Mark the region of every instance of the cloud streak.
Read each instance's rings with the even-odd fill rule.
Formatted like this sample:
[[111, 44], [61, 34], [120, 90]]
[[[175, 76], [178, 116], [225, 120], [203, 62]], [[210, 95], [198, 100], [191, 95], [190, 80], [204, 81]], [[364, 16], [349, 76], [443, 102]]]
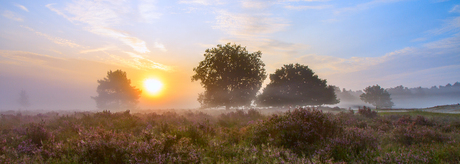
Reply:
[[30, 31], [51, 41], [56, 44], [66, 46], [68, 46], [72, 48], [80, 47], [84, 47], [80, 45], [73, 42], [69, 40], [57, 37], [54, 37], [44, 33], [40, 32], [37, 31], [27, 26], [25, 26], [21, 25], [20, 27], [22, 27]]
[[335, 11], [335, 14], [338, 14], [348, 12], [354, 12], [358, 11], [365, 10], [375, 7], [379, 5], [390, 3], [398, 2], [403, 0], [374, 0], [369, 2], [358, 4], [355, 6], [351, 7], [347, 7], [339, 9]]
[[179, 3], [180, 4], [191, 4], [206, 5], [204, 6], [211, 5], [217, 5], [222, 4], [220, 0], [180, 0]]
[[460, 13], [460, 5], [456, 5], [448, 12], [453, 13]]
[[165, 71], [173, 71], [173, 69], [171, 67], [158, 63], [146, 58], [141, 55], [136, 54], [131, 52], [125, 52], [133, 58], [133, 60], [127, 61], [122, 61], [124, 62], [128, 65], [130, 65], [138, 69], [159, 69]]
[[24, 6], [19, 4], [15, 4], [15, 6], [27, 12], [29, 12], [29, 10]]
[[21, 22], [23, 22], [23, 18], [15, 13], [11, 11], [7, 10], [5, 10], [2, 14], [3, 17], [16, 21]]
[[[154, 12], [155, 6], [152, 2], [142, 0], [136, 8], [135, 13], [132, 13], [132, 7], [123, 1], [76, 1], [72, 4], [70, 4], [63, 10], [59, 10], [53, 7], [54, 4], [48, 4], [46, 7], [67, 19], [71, 22], [75, 24], [78, 22], [83, 23], [87, 25], [84, 29], [98, 35], [114, 38], [129, 46], [134, 49], [134, 51], [141, 53], [146, 53], [150, 52], [146, 45], [145, 41], [124, 31], [114, 29], [113, 26], [117, 26], [125, 23], [125, 19], [131, 15], [139, 15], [139, 17], [135, 17], [138, 21], [151, 23], [153, 19], [158, 19], [161, 14]], [[160, 50], [164, 51], [164, 47]]]
[[282, 30], [289, 25], [284, 19], [280, 18], [273, 17], [269, 14], [234, 14], [223, 10], [222, 9], [216, 17], [216, 24], [213, 28], [222, 30], [229, 34], [238, 36], [243, 37], [252, 37], [277, 32]]
[[287, 9], [298, 10], [311, 10], [309, 9], [318, 10], [325, 9], [333, 7], [331, 5], [327, 5], [313, 6], [293, 6], [289, 5], [284, 7]]

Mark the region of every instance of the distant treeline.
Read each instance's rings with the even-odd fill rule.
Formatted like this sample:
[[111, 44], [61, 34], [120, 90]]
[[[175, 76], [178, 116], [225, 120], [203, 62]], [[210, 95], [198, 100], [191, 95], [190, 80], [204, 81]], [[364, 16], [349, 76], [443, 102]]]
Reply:
[[401, 85], [393, 88], [388, 88], [387, 91], [393, 96], [391, 97], [404, 98], [418, 98], [430, 96], [440, 97], [438, 96], [449, 97], [455, 97], [459, 98], [460, 96], [460, 83], [458, 82], [457, 82], [453, 84], [455, 85], [450, 84], [450, 83], [444, 86], [433, 86], [430, 88], [424, 88], [420, 87], [412, 88], [408, 88]]
[[[386, 89], [391, 95], [392, 100], [395, 104], [395, 108], [410, 108], [414, 107], [416, 108], [429, 107], [439, 105], [460, 103], [460, 83], [457, 82], [452, 85], [450, 83], [444, 86], [433, 86], [429, 88], [417, 87], [411, 88], [405, 87], [402, 85]], [[336, 87], [335, 91], [337, 96], [341, 102], [338, 106], [346, 107], [356, 105], [361, 105], [366, 104], [361, 101], [359, 96], [363, 93], [361, 90], [357, 91], [347, 90], [345, 88], [341, 89]]]

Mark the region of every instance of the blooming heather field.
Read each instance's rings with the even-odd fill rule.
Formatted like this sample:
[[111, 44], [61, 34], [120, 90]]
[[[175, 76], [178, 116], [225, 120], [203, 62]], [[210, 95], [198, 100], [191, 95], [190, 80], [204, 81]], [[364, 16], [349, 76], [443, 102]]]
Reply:
[[197, 111], [175, 113], [174, 111], [142, 114], [132, 114], [128, 111], [117, 113], [107, 111], [95, 113], [77, 113], [61, 116], [55, 113], [40, 114], [33, 116], [17, 114], [13, 115], [3, 114], [0, 121], [0, 163], [338, 163], [342, 162], [351, 163], [460, 163], [460, 114], [434, 114], [426, 112], [377, 113], [369, 109], [362, 109], [355, 113], [351, 111], [344, 111], [336, 114], [324, 113], [320, 110], [307, 108], [268, 115], [264, 115], [258, 110], [239, 110], [213, 115]]

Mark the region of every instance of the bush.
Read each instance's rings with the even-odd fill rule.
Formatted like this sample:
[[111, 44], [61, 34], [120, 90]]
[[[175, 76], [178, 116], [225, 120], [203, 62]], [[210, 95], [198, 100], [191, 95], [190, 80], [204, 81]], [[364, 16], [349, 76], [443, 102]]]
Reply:
[[282, 115], [272, 115], [269, 119], [259, 122], [253, 126], [254, 135], [253, 133], [252, 143], [256, 145], [268, 144], [287, 148], [298, 154], [302, 154], [311, 155], [316, 149], [317, 144], [333, 136], [339, 132], [341, 128], [337, 119], [333, 119], [330, 114], [326, 114], [319, 110], [307, 108], [307, 109], [300, 108], [293, 111], [289, 111]]
[[416, 116], [418, 117], [414, 120], [414, 124], [416, 125], [427, 126], [434, 126], [435, 124], [433, 120], [429, 120], [422, 116]]
[[396, 122], [393, 124], [396, 126], [406, 126], [412, 124], [412, 121], [411, 116], [407, 115], [403, 115], [402, 117], [398, 118]]
[[373, 163], [391, 164], [398, 163], [431, 163], [435, 162], [433, 160], [430, 152], [425, 150], [418, 147], [410, 146], [412, 147], [400, 147], [395, 150], [390, 151], [382, 154], [374, 159]]
[[378, 116], [377, 112], [376, 111], [372, 111], [370, 107], [363, 106], [362, 110], [360, 107], [358, 110], [358, 112], [359, 114], [364, 116], [368, 118], [374, 118]]
[[319, 161], [324, 162], [328, 159], [331, 159], [336, 162], [353, 162], [354, 160], [363, 159], [369, 160], [373, 159], [374, 153], [378, 146], [378, 140], [374, 135], [374, 131], [371, 129], [363, 129], [354, 127], [352, 128], [346, 128], [342, 135], [338, 135], [326, 143], [325, 147], [317, 151], [317, 156]]
[[250, 109], [246, 112], [243, 110], [237, 110], [234, 112], [224, 113], [220, 115], [218, 119], [218, 123], [220, 126], [229, 127], [233, 127], [235, 126], [237, 127], [246, 126], [250, 120], [251, 121], [257, 120], [263, 118], [263, 115], [258, 111], [254, 109]]
[[410, 125], [412, 126], [405, 127], [401, 126], [397, 127], [392, 131], [393, 139], [395, 141], [398, 143], [405, 145], [419, 144], [426, 143], [440, 142], [441, 143], [450, 139], [443, 134], [431, 128], [422, 126], [418, 126]]
[[31, 143], [37, 145], [37, 147], [41, 147], [43, 142], [47, 141], [50, 137], [50, 135], [47, 131], [44, 126], [44, 123], [38, 123], [40, 124], [34, 123], [30, 123], [26, 130], [26, 137], [31, 140]]

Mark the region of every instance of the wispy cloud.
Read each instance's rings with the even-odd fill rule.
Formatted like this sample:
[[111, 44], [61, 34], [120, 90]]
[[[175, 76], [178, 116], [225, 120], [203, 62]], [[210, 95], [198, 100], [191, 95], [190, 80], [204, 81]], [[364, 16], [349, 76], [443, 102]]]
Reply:
[[293, 6], [289, 5], [284, 7], [287, 9], [298, 10], [306, 10], [313, 9], [318, 10], [330, 8], [332, 7], [331, 5], [327, 5], [311, 6]]
[[80, 22], [87, 25], [86, 30], [96, 34], [109, 37], [114, 38], [130, 46], [137, 52], [142, 53], [146, 53], [151, 51], [147, 47], [145, 42], [137, 37], [133, 36], [127, 32], [115, 29], [112, 27], [125, 23], [126, 19], [131, 15], [139, 15], [139, 17], [135, 17], [138, 21], [151, 23], [153, 19], [157, 19], [162, 15], [154, 11], [156, 7], [152, 1], [141, 0], [138, 6], [133, 7], [129, 4], [123, 1], [76, 1], [72, 4], [68, 4], [66, 8], [62, 10], [59, 10], [53, 7], [53, 4], [45, 5], [51, 10], [67, 19], [73, 23]]
[[162, 14], [158, 12], [157, 13], [157, 8], [154, 1], [146, 0], [141, 0], [139, 6], [138, 4], [139, 13], [141, 18], [141, 22], [143, 22], [152, 23], [154, 19], [155, 20], [160, 18]]
[[167, 50], [164, 45], [158, 42], [155, 42], [154, 45], [154, 47], [164, 52], [168, 51]]
[[266, 8], [270, 6], [275, 2], [277, 1], [269, 0], [262, 1], [258, 0], [244, 0], [240, 2], [242, 3], [241, 4], [243, 8], [248, 8], [261, 9]]
[[20, 18], [22, 17], [13, 12], [8, 10], [5, 10], [2, 14], [2, 16], [12, 20], [22, 22], [23, 20], [23, 18]]
[[223, 3], [219, 0], [180, 0], [179, 3], [182, 4], [191, 4], [206, 5], [218, 5]]
[[47, 55], [38, 54], [24, 51], [14, 51], [4, 50], [0, 50], [0, 56], [5, 58], [9, 60], [11, 64], [17, 64], [21, 63], [30, 64], [37, 64], [42, 65], [40, 64], [45, 64], [50, 60], [63, 60], [60, 58], [54, 57]]
[[[437, 53], [444, 52], [447, 50], [452, 50], [459, 51], [460, 53], [460, 33], [458, 33], [453, 36], [454, 37], [447, 38], [440, 40], [424, 44], [423, 46], [431, 50], [437, 50]], [[441, 50], [443, 51], [440, 51]]]
[[[452, 37], [424, 44], [419, 47], [409, 47], [388, 53], [382, 56], [374, 57], [360, 57], [342, 58], [338, 57], [313, 54], [304, 55], [295, 59], [294, 61], [309, 65], [312, 69], [324, 75], [336, 75], [362, 71], [369, 72], [373, 72], [370, 70], [378, 71], [378, 70], [387, 72], [387, 74], [400, 74], [398, 73], [412, 74], [418, 71], [426, 69], [433, 68], [444, 65], [449, 65], [460, 62], [460, 58], [456, 55], [460, 52], [460, 34], [457, 34]], [[402, 67], [411, 69], [400, 70]], [[419, 62], [428, 62], [429, 64], [423, 64]], [[362, 75], [366, 77], [371, 75]]]
[[301, 1], [306, 2], [322, 2], [331, 1], [329, 0], [278, 0], [282, 2], [288, 1], [286, 2], [297, 2]]
[[250, 36], [254, 36], [273, 33], [279, 31], [283, 30], [285, 27], [289, 25], [285, 20], [281, 18], [273, 17], [269, 14], [235, 14], [222, 10], [220, 10], [216, 19], [216, 24], [213, 28], [222, 30], [232, 35], [249, 37]]
[[349, 7], [341, 8], [335, 11], [335, 14], [338, 14], [346, 12], [353, 12], [370, 9], [371, 8], [384, 4], [397, 2], [403, 0], [374, 0], [369, 2], [358, 4], [352, 7]]
[[456, 13], [460, 13], [460, 5], [456, 5], [448, 12], [452, 13], [455, 12]]
[[370, 68], [375, 65], [383, 63], [403, 55], [410, 54], [416, 51], [416, 49], [409, 47], [403, 49], [388, 53], [382, 56], [374, 57], [357, 57], [343, 58], [331, 56], [328, 56], [313, 54], [304, 55], [300, 57], [294, 60], [302, 63], [305, 63], [315, 70], [325, 75], [343, 73], [348, 73], [365, 70]]
[[105, 51], [116, 48], [113, 46], [107, 46], [105, 47], [98, 48], [92, 49], [88, 49], [80, 51], [80, 53], [86, 54], [84, 53], [98, 52]]
[[159, 69], [165, 71], [173, 71], [173, 69], [171, 67], [158, 63], [146, 58], [141, 55], [130, 52], [125, 52], [133, 58], [132, 60], [124, 60], [123, 62], [127, 63], [126, 64], [139, 69]]
[[91, 32], [96, 34], [105, 36], [115, 38], [119, 40], [133, 48], [136, 51], [142, 53], [146, 53], [151, 51], [146, 47], [146, 42], [136, 37], [131, 36], [126, 32], [106, 27], [94, 26], [96, 27], [89, 27], [87, 30]]
[[15, 6], [25, 11], [29, 12], [29, 11], [25, 6], [18, 4], [14, 4]]
[[56, 44], [62, 45], [64, 46], [68, 46], [73, 48], [78, 47], [84, 47], [80, 45], [73, 42], [69, 40], [57, 37], [54, 37], [44, 33], [40, 32], [37, 31], [27, 26], [20, 25], [22, 26], [19, 27], [22, 27], [31, 31], [40, 36], [44, 37], [49, 40], [55, 43]]
[[437, 35], [449, 32], [456, 32], [460, 30], [460, 17], [456, 17], [454, 18], [446, 21], [446, 23], [440, 28], [438, 28], [433, 30], [427, 31], [430, 33]]

